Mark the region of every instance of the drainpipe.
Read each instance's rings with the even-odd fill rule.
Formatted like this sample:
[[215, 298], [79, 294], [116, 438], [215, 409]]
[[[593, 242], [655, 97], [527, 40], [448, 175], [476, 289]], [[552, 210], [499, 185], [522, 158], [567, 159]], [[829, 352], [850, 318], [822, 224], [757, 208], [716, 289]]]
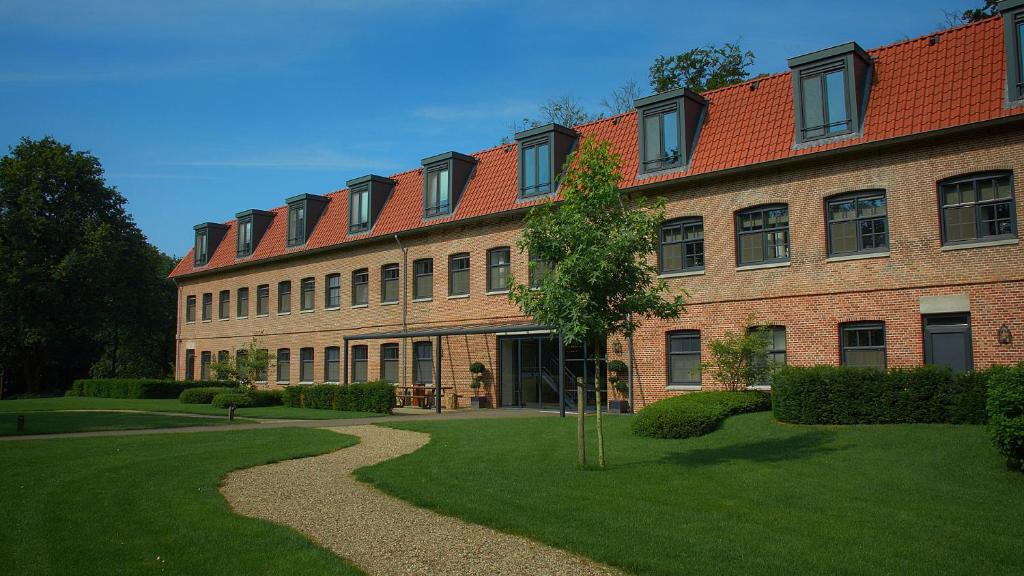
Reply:
[[628, 391], [629, 411], [633, 413], [635, 404], [634, 403], [633, 376], [633, 339], [632, 335], [627, 335], [627, 385]]
[[[408, 292], [409, 269], [408, 268], [408, 255], [407, 250], [402, 244], [397, 233], [393, 237], [402, 253], [402, 267], [400, 273], [400, 277], [402, 281], [402, 334], [407, 333]], [[401, 384], [406, 386], [407, 366], [408, 359], [407, 356], [407, 338], [403, 336], [400, 347], [400, 354], [402, 359], [400, 377]]]
[[176, 278], [172, 280], [177, 290], [176, 309], [176, 330], [175, 345], [174, 368], [174, 379], [177, 380], [179, 372], [179, 366], [178, 362], [181, 349], [181, 297], [182, 289]]

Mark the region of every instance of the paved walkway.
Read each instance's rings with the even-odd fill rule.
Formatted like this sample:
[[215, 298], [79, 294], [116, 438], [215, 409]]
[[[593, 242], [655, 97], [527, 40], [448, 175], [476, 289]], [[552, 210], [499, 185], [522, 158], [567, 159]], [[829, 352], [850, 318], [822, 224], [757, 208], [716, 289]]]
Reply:
[[432, 512], [384, 494], [352, 477], [354, 470], [413, 452], [429, 442], [428, 434], [365, 425], [331, 428], [337, 432], [359, 436], [361, 444], [321, 456], [287, 461], [233, 472], [226, 477], [220, 489], [235, 512], [289, 526], [357, 565], [371, 575], [391, 576], [421, 574], [470, 575], [618, 575], [623, 573], [585, 558], [521, 537], [507, 534]]

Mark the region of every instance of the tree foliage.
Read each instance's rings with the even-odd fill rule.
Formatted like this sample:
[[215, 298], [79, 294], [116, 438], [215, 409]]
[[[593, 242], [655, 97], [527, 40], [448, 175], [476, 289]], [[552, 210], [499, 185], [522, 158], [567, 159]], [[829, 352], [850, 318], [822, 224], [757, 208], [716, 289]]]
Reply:
[[945, 17], [945, 21], [939, 25], [939, 29], [945, 29], [969, 23], [977, 22], [999, 14], [998, 5], [1001, 0], [984, 0], [982, 6], [961, 11], [944, 11]]
[[602, 106], [607, 110], [610, 115], [616, 115], [628, 112], [633, 110], [635, 106], [635, 102], [640, 96], [640, 87], [636, 81], [630, 80], [625, 82], [619, 87], [613, 90], [611, 94], [602, 101]]
[[650, 86], [657, 93], [681, 87], [686, 87], [696, 92], [712, 90], [741, 82], [749, 77], [748, 68], [754, 64], [754, 54], [750, 51], [743, 51], [739, 45], [732, 43], [727, 43], [721, 46], [709, 45], [692, 49], [677, 55], [667, 56], [658, 56], [650, 68]]
[[768, 353], [772, 337], [769, 331], [763, 326], [758, 326], [752, 318], [748, 318], [744, 330], [740, 333], [726, 332], [721, 338], [710, 341], [708, 345], [710, 360], [701, 364], [702, 369], [709, 371], [713, 377], [729, 390], [741, 390], [768, 382], [773, 367], [770, 363]]
[[211, 369], [216, 375], [218, 380], [226, 380], [235, 382], [241, 390], [251, 390], [257, 382], [266, 380], [272, 365], [268, 350], [261, 347], [257, 339], [253, 337], [246, 347], [237, 351], [233, 357], [229, 355], [225, 360], [219, 359], [211, 364]]

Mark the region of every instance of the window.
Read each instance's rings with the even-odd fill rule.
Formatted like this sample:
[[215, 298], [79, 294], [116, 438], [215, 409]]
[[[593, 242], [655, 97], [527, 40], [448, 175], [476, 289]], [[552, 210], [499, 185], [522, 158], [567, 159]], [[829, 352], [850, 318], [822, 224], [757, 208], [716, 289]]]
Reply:
[[220, 364], [214, 368], [214, 377], [218, 380], [227, 380], [231, 378], [226, 368], [230, 359], [230, 353], [226, 350], [222, 350], [217, 352], [217, 363]]
[[209, 351], [202, 351], [200, 358], [200, 380], [205, 381], [210, 380], [210, 369], [212, 361], [212, 353]]
[[[268, 367], [262, 364], [257, 370], [256, 377], [256, 381], [262, 383], [266, 383], [268, 379]], [[265, 359], [269, 360], [269, 351], [266, 349], [258, 349], [260, 359]]]
[[801, 141], [810, 140], [847, 133], [853, 130], [848, 98], [846, 65], [840, 62], [830, 64], [801, 73], [799, 78], [800, 88], [799, 96], [802, 115], [801, 134]]
[[352, 371], [351, 376], [353, 382], [366, 382], [368, 379], [368, 347], [365, 345], [357, 345], [352, 347]]
[[369, 218], [370, 206], [369, 202], [370, 192], [368, 185], [350, 191], [349, 218], [349, 232], [363, 232], [370, 229]]
[[433, 382], [433, 363], [432, 342], [418, 342], [414, 343], [414, 383], [417, 385], [431, 385]]
[[510, 272], [510, 247], [501, 247], [489, 250], [487, 256], [488, 260], [487, 287], [487, 292], [507, 291]]
[[228, 362], [230, 356], [228, 350], [222, 350], [218, 351], [217, 358], [217, 362], [222, 363]]
[[204, 293], [202, 297], [202, 320], [205, 322], [212, 320], [212, 293]]
[[340, 382], [340, 347], [327, 347], [324, 354], [325, 368], [325, 382], [330, 383], [336, 383]]
[[1024, 11], [1016, 16], [1015, 28], [1016, 64], [1017, 75], [1015, 79], [1016, 97], [1019, 99], [1024, 98]]
[[826, 205], [828, 224], [828, 247], [829, 255], [839, 255], [885, 251], [888, 247], [888, 231], [886, 197], [883, 191], [870, 191], [844, 195], [827, 201]]
[[185, 352], [185, 372], [184, 376], [186, 380], [194, 380], [195, 370], [195, 353], [194, 349], [187, 349]]
[[194, 323], [196, 319], [196, 295], [190, 295], [186, 297], [186, 322], [190, 323]]
[[278, 285], [278, 314], [286, 314], [290, 313], [291, 299], [291, 281], [281, 281]]
[[789, 261], [790, 257], [788, 207], [783, 205], [754, 208], [737, 214], [737, 256], [739, 265], [746, 265]]
[[529, 267], [528, 276], [530, 288], [538, 289], [542, 286], [544, 278], [550, 270], [550, 267], [540, 256], [529, 255]]
[[668, 385], [673, 386], [699, 386], [701, 381], [700, 366], [701, 357], [700, 352], [700, 331], [679, 331], [669, 333], [667, 345], [668, 351]]
[[[784, 326], [758, 326], [751, 328], [751, 331], [758, 330], [764, 330], [768, 337], [767, 359], [769, 367], [777, 367], [787, 365], [786, 344], [786, 330]], [[771, 385], [771, 377], [769, 374], [765, 381], [758, 385], [767, 387]]]
[[300, 311], [310, 311], [314, 309], [315, 301], [315, 278], [306, 278], [301, 280], [300, 285]]
[[257, 293], [256, 312], [257, 316], [265, 316], [269, 314], [269, 301], [270, 297], [269, 286], [265, 284], [257, 286]]
[[340, 274], [331, 274], [326, 276], [325, 281], [325, 308], [340, 308]]
[[392, 303], [398, 301], [399, 287], [399, 264], [388, 264], [381, 267], [381, 303]]
[[286, 348], [277, 349], [276, 368], [276, 379], [278, 383], [287, 383], [290, 379], [290, 350]]
[[642, 135], [642, 172], [650, 172], [680, 166], [683, 158], [680, 149], [680, 124], [678, 103], [670, 106], [643, 112]]
[[426, 189], [424, 213], [426, 217], [448, 214], [450, 211], [450, 184], [449, 169], [447, 163], [441, 167], [427, 170], [425, 175], [426, 183]]
[[224, 320], [229, 319], [230, 313], [230, 290], [222, 290], [219, 294], [219, 298], [218, 315], [219, 319]]
[[449, 296], [460, 296], [469, 294], [470, 257], [468, 253], [462, 253], [449, 256], [449, 286], [448, 288]]
[[238, 288], [237, 295], [236, 314], [236, 318], [248, 318], [249, 301], [249, 291], [248, 287]]
[[352, 273], [352, 306], [365, 306], [368, 302], [368, 269], [364, 268], [356, 270]]
[[939, 185], [943, 244], [952, 244], [991, 240], [1017, 238], [1014, 194], [1011, 172], [998, 173], [977, 175], [945, 181]]
[[429, 259], [424, 259], [414, 260], [414, 268], [413, 299], [432, 299], [433, 260]]
[[704, 238], [703, 221], [701, 217], [695, 217], [666, 223], [661, 226], [661, 231], [659, 259], [659, 271], [664, 274], [677, 272], [694, 271], [704, 270]]
[[306, 202], [298, 202], [288, 206], [288, 230], [287, 243], [289, 247], [303, 245], [306, 240]]
[[552, 192], [551, 146], [550, 139], [546, 137], [539, 140], [529, 141], [521, 144], [520, 162], [521, 166], [520, 174], [521, 180], [521, 197], [528, 197], [546, 194]]
[[195, 236], [194, 261], [195, 266], [202, 266], [208, 263], [209, 255], [208, 251], [209, 241], [208, 231], [204, 230], [197, 230]]
[[381, 380], [394, 383], [398, 383], [399, 351], [399, 344], [388, 343], [380, 345], [380, 356]]
[[1024, 5], [1018, 2], [1003, 2], [1001, 11], [1003, 15], [1006, 39], [1007, 93], [1008, 100], [1013, 101], [1024, 99]]
[[876, 368], [884, 370], [886, 366], [886, 344], [884, 323], [865, 323], [844, 324], [840, 328], [842, 364], [847, 366]]
[[313, 348], [302, 348], [300, 351], [300, 382], [305, 383], [309, 383], [313, 382], [314, 366], [314, 352]]
[[238, 220], [237, 244], [236, 257], [246, 257], [252, 254], [253, 246], [253, 219], [250, 217]]

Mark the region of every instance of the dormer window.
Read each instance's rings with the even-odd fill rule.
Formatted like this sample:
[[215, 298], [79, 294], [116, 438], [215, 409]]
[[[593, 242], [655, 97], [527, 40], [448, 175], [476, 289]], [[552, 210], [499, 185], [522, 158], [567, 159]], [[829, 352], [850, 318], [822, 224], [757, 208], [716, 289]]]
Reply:
[[1003, 14], [1006, 40], [1007, 76], [1007, 96], [1009, 101], [1019, 101], [1024, 100], [1024, 0], [1005, 0], [998, 5], [999, 10]]
[[217, 248], [220, 242], [228, 229], [226, 225], [209, 222], [195, 226], [194, 263], [196, 267], [204, 266], [209, 263], [210, 258]]
[[[237, 227], [236, 258], [243, 258], [251, 256], [274, 216], [273, 212], [267, 212], [259, 210], [247, 210], [236, 214]], [[289, 228], [289, 238], [293, 237]]]
[[294, 246], [304, 244], [306, 240], [305, 233], [306, 226], [305, 225], [306, 218], [305, 213], [305, 203], [294, 204], [289, 206], [288, 225], [288, 246]]
[[250, 218], [237, 221], [238, 223], [237, 256], [246, 256], [251, 254], [253, 246], [252, 242], [253, 222]]
[[308, 240], [319, 219], [326, 207], [328, 201], [326, 197], [307, 194], [302, 194], [287, 199], [288, 210], [287, 247], [303, 246]]
[[643, 172], [649, 172], [681, 165], [679, 134], [679, 117], [677, 105], [644, 113], [643, 120], [644, 139], [643, 154]]
[[638, 119], [638, 142], [640, 161], [639, 170], [641, 174], [681, 168], [687, 164], [694, 149], [699, 125], [706, 102], [701, 96], [686, 88], [679, 88], [636, 100]]
[[350, 216], [349, 227], [349, 232], [364, 232], [370, 228], [369, 219], [369, 185], [350, 190], [349, 212]]
[[448, 214], [450, 210], [449, 200], [450, 196], [450, 172], [446, 164], [442, 166], [426, 172], [425, 176], [426, 180], [426, 192], [424, 213], [426, 217]]
[[390, 179], [375, 175], [368, 175], [346, 182], [349, 189], [348, 217], [350, 234], [366, 232], [372, 229], [379, 214], [395, 186], [395, 181]]
[[575, 131], [557, 124], [543, 126], [515, 134], [519, 150], [519, 177], [521, 198], [528, 198], [552, 194], [555, 190], [555, 182], [564, 162], [575, 143], [577, 136]]
[[547, 194], [551, 192], [552, 171], [550, 165], [551, 159], [549, 138], [543, 139], [528, 143], [524, 143], [521, 156], [523, 165], [522, 171], [523, 179], [521, 194], [525, 197]]
[[803, 125], [801, 129], [803, 141], [834, 135], [849, 133], [851, 129], [851, 122], [847, 99], [848, 92], [845, 67], [840, 63], [823, 70], [800, 75], [800, 96], [802, 100]]
[[422, 159], [424, 182], [424, 218], [448, 215], [454, 212], [462, 193], [466, 187], [476, 163], [475, 157], [453, 152], [449, 152], [435, 156]]
[[196, 231], [195, 238], [194, 262], [196, 266], [201, 266], [206, 264], [209, 260], [208, 239], [208, 234], [206, 230]]
[[790, 59], [788, 64], [792, 70], [793, 79], [797, 145], [857, 132], [861, 127], [871, 64], [870, 57], [854, 42]]

